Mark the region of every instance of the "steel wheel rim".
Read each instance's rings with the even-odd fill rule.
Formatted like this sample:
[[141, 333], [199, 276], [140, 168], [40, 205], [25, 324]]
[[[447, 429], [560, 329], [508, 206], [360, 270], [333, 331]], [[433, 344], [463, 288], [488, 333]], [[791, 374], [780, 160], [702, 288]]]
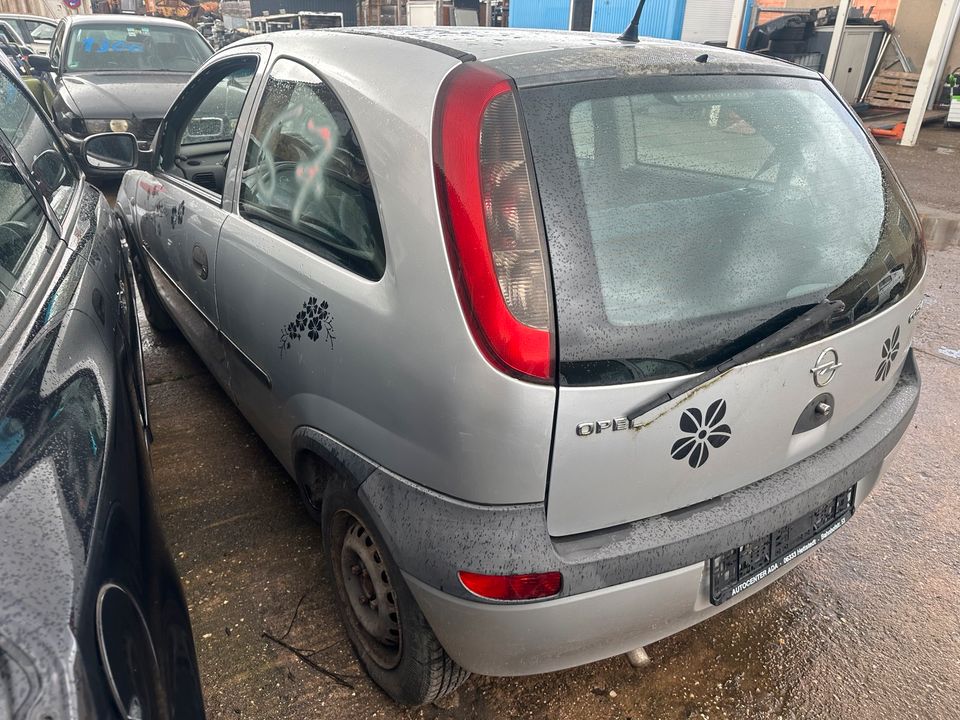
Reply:
[[358, 631], [360, 642], [365, 652], [381, 667], [390, 670], [400, 662], [401, 648], [401, 631], [396, 591], [391, 582], [386, 565], [375, 539], [357, 518], [349, 516], [340, 549], [340, 567], [341, 583]]

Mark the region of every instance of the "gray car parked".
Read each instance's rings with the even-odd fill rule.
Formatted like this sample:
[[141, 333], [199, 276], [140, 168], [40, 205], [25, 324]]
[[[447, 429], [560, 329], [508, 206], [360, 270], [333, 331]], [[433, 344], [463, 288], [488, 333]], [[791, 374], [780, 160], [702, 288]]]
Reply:
[[199, 70], [161, 123], [152, 170], [127, 173], [116, 204], [133, 246], [142, 300], [156, 328], [178, 327], [295, 480], [311, 513], [322, 523], [327, 561], [350, 639], [370, 676], [400, 703], [428, 702], [454, 689], [470, 672], [510, 676], [552, 671], [632, 651], [703, 620], [767, 585], [848, 521], [875, 485], [917, 405], [919, 381], [910, 346], [926, 263], [917, 218], [901, 187], [851, 111], [821, 76], [803, 68], [739, 52], [663, 41], [621, 42], [611, 36], [516, 30], [366, 28], [253, 37], [219, 52]]

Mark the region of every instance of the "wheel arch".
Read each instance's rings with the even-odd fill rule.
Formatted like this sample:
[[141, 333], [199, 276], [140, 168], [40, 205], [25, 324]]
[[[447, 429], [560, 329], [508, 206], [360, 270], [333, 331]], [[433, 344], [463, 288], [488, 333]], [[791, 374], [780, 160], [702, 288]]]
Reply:
[[322, 498], [327, 485], [332, 481], [336, 481], [355, 491], [379, 466], [374, 462], [320, 430], [309, 426], [300, 426], [294, 431], [292, 441], [292, 450], [294, 477], [304, 496], [304, 500], [315, 510], [319, 510], [319, 499]]

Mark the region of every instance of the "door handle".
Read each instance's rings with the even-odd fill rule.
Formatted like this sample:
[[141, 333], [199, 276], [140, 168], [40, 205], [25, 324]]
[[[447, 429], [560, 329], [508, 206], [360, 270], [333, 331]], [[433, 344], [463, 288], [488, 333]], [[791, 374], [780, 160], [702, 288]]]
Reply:
[[208, 262], [207, 255], [204, 249], [198, 245], [194, 245], [192, 253], [192, 261], [196, 272], [202, 280], [206, 280], [208, 276]]

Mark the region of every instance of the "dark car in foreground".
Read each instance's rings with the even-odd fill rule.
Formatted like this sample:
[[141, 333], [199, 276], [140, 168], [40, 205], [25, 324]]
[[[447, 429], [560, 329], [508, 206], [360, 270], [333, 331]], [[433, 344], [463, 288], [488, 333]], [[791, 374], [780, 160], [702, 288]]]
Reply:
[[[191, 75], [212, 53], [210, 46], [195, 29], [179, 21], [121, 15], [70, 16], [61, 21], [52, 39], [48, 67], [40, 58], [30, 64], [36, 69], [48, 71], [50, 113], [83, 165], [80, 148], [85, 137], [102, 132], [130, 132], [137, 137], [142, 157], [148, 157], [151, 142], [165, 113]], [[87, 174], [96, 177], [121, 175], [116, 171], [84, 165]]]
[[[158, 524], [152, 499], [145, 392], [130, 267], [117, 220], [99, 191], [88, 184], [58, 135], [6, 60], [0, 61], [0, 311], [0, 718], [98, 718], [203, 718], [203, 708], [191, 631], [182, 590]], [[85, 152], [99, 164], [106, 155], [137, 158], [133, 137], [90, 138]]]

